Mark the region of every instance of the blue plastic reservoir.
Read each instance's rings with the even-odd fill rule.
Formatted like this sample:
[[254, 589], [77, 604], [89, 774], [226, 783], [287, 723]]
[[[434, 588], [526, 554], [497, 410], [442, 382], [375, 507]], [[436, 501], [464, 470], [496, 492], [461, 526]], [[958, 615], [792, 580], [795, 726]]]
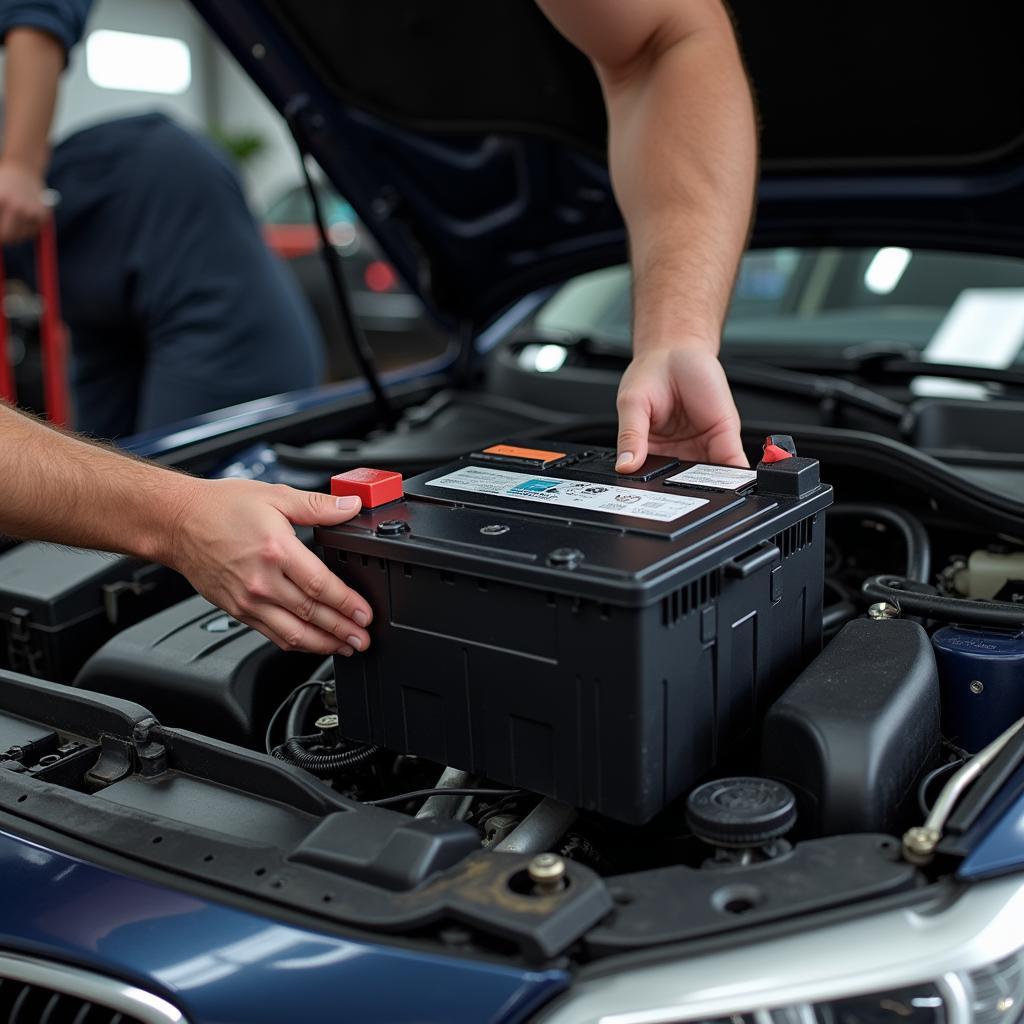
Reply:
[[1024, 633], [948, 626], [936, 631], [932, 639], [939, 668], [942, 696], [942, 716], [943, 734], [953, 742], [973, 753], [981, 749], [1019, 718], [1024, 717]]

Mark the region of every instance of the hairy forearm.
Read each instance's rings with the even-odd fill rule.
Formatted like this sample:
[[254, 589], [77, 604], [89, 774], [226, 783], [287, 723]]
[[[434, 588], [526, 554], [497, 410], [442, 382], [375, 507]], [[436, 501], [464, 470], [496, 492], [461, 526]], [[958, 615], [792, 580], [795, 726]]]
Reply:
[[5, 40], [4, 98], [4, 139], [0, 159], [20, 166], [41, 178], [49, 161], [49, 134], [56, 101], [58, 81], [64, 66], [66, 55], [62, 45], [50, 35], [32, 28], [22, 27], [9, 30]]
[[635, 295], [634, 347], [637, 352], [685, 343], [717, 347], [740, 257], [748, 236], [756, 176], [756, 129], [751, 95], [732, 32], [723, 13], [720, 24], [706, 27], [663, 46], [654, 37], [641, 55], [626, 68], [601, 71], [610, 121], [610, 162], [615, 192], [629, 231]]
[[39, 539], [169, 561], [177, 523], [191, 499], [196, 481], [184, 475], [124, 455], [57, 430], [0, 402], [0, 476], [3, 480], [3, 498], [0, 504], [0, 533], [23, 539]]

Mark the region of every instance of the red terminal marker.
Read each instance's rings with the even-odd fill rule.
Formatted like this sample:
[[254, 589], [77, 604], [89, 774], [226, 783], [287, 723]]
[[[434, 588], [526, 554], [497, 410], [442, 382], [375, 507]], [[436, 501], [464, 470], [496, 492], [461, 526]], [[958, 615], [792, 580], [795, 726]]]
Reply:
[[402, 474], [396, 472], [366, 468], [359, 468], [331, 477], [331, 495], [337, 497], [355, 496], [360, 498], [364, 509], [371, 509], [401, 499], [404, 495]]
[[793, 457], [793, 453], [789, 452], [775, 444], [769, 444], [764, 447], [761, 462], [769, 464], [776, 463]]

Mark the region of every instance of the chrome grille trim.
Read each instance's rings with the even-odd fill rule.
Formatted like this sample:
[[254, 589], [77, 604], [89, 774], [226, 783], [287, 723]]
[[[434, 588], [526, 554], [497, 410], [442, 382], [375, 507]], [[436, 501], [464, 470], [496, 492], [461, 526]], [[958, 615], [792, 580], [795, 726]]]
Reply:
[[163, 998], [123, 981], [101, 974], [51, 961], [14, 953], [0, 952], [0, 978], [53, 991], [124, 1014], [146, 1024], [189, 1024], [183, 1013]]

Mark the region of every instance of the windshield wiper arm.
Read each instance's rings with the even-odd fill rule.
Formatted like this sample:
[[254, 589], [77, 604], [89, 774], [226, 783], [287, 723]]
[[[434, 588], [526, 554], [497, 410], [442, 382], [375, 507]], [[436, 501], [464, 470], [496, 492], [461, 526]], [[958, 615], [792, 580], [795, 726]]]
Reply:
[[868, 388], [845, 379], [755, 364], [748, 361], [725, 358], [723, 362], [731, 384], [758, 388], [780, 394], [806, 398], [820, 402], [831, 401], [858, 408], [898, 422], [907, 414], [907, 406]]

